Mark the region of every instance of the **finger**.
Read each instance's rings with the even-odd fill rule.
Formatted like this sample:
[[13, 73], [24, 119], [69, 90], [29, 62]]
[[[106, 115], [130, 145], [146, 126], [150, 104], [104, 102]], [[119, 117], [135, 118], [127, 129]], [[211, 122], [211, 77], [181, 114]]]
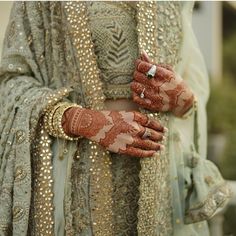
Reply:
[[146, 61], [146, 62], [151, 63], [151, 60], [148, 55], [146, 51], [144, 50], [142, 50], [141, 55], [141, 60]]
[[172, 72], [174, 72], [173, 68], [169, 65], [167, 64], [160, 63], [159, 65], [158, 63], [158, 66], [166, 69]]
[[[141, 107], [142, 107], [151, 111], [156, 112], [162, 112], [169, 111], [169, 97], [164, 93], [165, 96], [161, 96], [160, 94], [156, 94], [149, 92], [147, 93], [145, 89], [142, 90], [138, 88], [133, 87], [133, 101]], [[140, 95], [137, 94], [137, 92], [140, 93]], [[142, 98], [141, 96], [142, 93]], [[146, 98], [147, 97], [149, 98]]]
[[145, 128], [144, 127], [150, 128], [154, 130], [155, 131], [162, 132], [164, 131], [164, 127], [157, 121], [153, 119], [151, 119], [145, 115], [139, 112], [136, 112], [135, 110], [134, 115], [134, 121], [135, 121], [141, 125], [142, 127], [143, 125], [144, 130], [142, 130], [142, 133], [139, 132], [139, 136], [141, 133], [143, 135], [145, 131]]
[[139, 127], [139, 131], [134, 134], [134, 136], [142, 136], [145, 132], [146, 128], [145, 130], [145, 126], [144, 128], [140, 123], [136, 121], [137, 122]]
[[134, 80], [145, 85], [147, 85], [151, 87], [156, 87], [156, 83], [154, 82], [157, 82], [153, 79], [148, 79], [146, 75], [136, 70], [135, 71], [133, 75]]
[[138, 138], [138, 139], [140, 138], [144, 140], [151, 140], [156, 142], [160, 142], [163, 141], [164, 137], [164, 129], [163, 127], [163, 132], [159, 132], [154, 130], [150, 128], [147, 128], [146, 126], [145, 131], [143, 134], [139, 133], [138, 134], [134, 136], [134, 138]]
[[161, 111], [161, 108], [157, 106], [154, 106], [151, 101], [150, 99], [146, 98], [140, 98], [140, 95], [139, 95], [134, 92], [133, 93], [133, 101], [139, 105], [141, 107], [155, 112], [160, 111]]
[[[169, 65], [165, 65], [161, 64], [161, 66], [157, 65], [157, 69], [154, 77], [158, 77], [158, 80], [162, 80], [169, 81], [174, 78], [174, 74], [173, 70]], [[136, 69], [140, 72], [144, 74], [146, 74], [150, 69], [154, 65], [148, 62], [140, 60], [142, 59], [137, 59], [135, 63], [136, 65]]]
[[143, 149], [156, 151], [160, 150], [162, 145], [158, 143], [154, 142], [150, 140], [144, 140], [139, 138], [135, 138], [133, 143], [132, 146], [135, 147]]
[[159, 82], [160, 81], [170, 82], [171, 79], [175, 78], [175, 76], [174, 72], [170, 70], [160, 66], [160, 68], [158, 65], [156, 73], [155, 77], [156, 76]]
[[140, 97], [137, 93], [133, 92], [133, 101], [143, 107], [149, 108], [149, 106], [150, 108], [152, 103], [150, 99], [143, 97], [145, 98], [140, 98]]
[[137, 59], [135, 62], [136, 68], [139, 72], [146, 74], [151, 68], [151, 67], [154, 65], [150, 63], [142, 60], [141, 59]]
[[141, 157], [139, 158], [148, 157], [152, 157], [156, 152], [157, 151], [147, 150], [143, 150], [138, 148], [132, 147], [127, 147], [127, 149], [123, 151], [120, 152], [126, 154], [127, 154], [134, 157]]
[[156, 107], [155, 106], [151, 104], [152, 105], [149, 105], [145, 104], [147, 105], [141, 104], [136, 103], [140, 106], [138, 107], [140, 107], [148, 110], [154, 112], [161, 111], [161, 109]]
[[162, 101], [162, 97], [160, 97], [158, 93], [155, 93], [153, 89], [146, 85], [144, 85], [138, 82], [131, 82], [130, 86], [132, 90], [133, 91], [138, 94], [139, 94], [143, 93], [145, 98], [147, 98], [152, 101], [152, 102], [156, 104], [160, 103], [161, 105]]
[[[160, 134], [161, 136], [164, 131], [165, 131], [165, 127], [160, 124], [160, 122], [157, 122], [159, 121], [153, 119], [149, 119], [146, 125], [143, 125], [151, 129], [151, 139], [153, 136], [153, 140], [156, 141], [160, 140]], [[159, 133], [160, 132], [162, 133]]]
[[[160, 75], [163, 77], [158, 77], [158, 72], [156, 76], [156, 77], [149, 79], [147, 78], [146, 74], [144, 74], [136, 70], [135, 69], [133, 76], [134, 81], [135, 81], [148, 86], [153, 89], [158, 90], [158, 88], [159, 88], [169, 80], [164, 79], [166, 78], [165, 75]], [[168, 74], [169, 78], [171, 75]]]
[[[140, 135], [141, 138], [146, 140], [149, 139], [156, 142], [159, 142], [163, 140], [163, 132], [158, 132], [152, 129], [148, 128], [146, 128], [144, 133], [141, 137]], [[164, 127], [163, 130], [164, 132]]]

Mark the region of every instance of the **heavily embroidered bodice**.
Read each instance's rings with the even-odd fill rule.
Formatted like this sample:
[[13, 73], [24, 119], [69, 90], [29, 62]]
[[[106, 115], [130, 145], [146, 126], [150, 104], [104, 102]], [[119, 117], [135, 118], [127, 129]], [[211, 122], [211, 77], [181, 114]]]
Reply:
[[136, 29], [135, 10], [134, 5], [133, 7], [128, 4], [124, 3], [119, 4], [110, 2], [88, 2], [88, 11], [91, 28], [92, 38], [99, 68], [101, 73], [101, 78], [104, 85], [104, 92], [107, 98], [111, 98], [130, 97], [130, 91], [129, 84], [132, 80], [132, 76], [134, 69], [134, 62], [138, 55], [138, 46]]
[[[89, 23], [93, 42], [101, 79], [103, 82], [103, 91], [106, 97], [111, 99], [122, 98], [131, 98], [130, 82], [131, 82], [134, 69], [134, 61], [138, 58], [139, 54], [137, 31], [136, 7], [134, 3], [130, 4], [127, 2], [98, 2], [87, 2]], [[182, 33], [180, 15], [180, 5], [175, 3], [167, 2], [163, 3], [159, 1], [158, 6], [157, 18], [158, 28], [158, 36], [155, 40], [158, 47], [157, 56], [160, 63], [165, 63], [175, 65], [180, 59], [178, 55], [182, 38]]]

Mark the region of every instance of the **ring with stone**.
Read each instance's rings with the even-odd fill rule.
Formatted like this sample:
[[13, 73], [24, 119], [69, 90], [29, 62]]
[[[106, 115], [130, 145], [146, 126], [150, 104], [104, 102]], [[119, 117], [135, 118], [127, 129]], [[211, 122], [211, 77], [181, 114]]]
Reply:
[[150, 79], [154, 78], [155, 75], [157, 70], [157, 66], [156, 65], [152, 65], [152, 66], [146, 74], [147, 78]]
[[144, 88], [141, 93], [140, 95], [140, 99], [141, 97], [142, 99], [146, 96], [144, 94], [145, 88]]
[[151, 137], [151, 131], [150, 130], [146, 128], [144, 134], [142, 135], [142, 139], [145, 139]]

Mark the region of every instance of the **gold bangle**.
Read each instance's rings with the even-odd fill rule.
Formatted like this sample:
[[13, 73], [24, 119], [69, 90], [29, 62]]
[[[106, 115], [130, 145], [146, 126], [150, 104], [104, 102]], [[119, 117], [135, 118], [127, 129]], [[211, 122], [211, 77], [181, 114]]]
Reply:
[[44, 117], [45, 128], [48, 133], [53, 136], [56, 137], [62, 138], [68, 140], [77, 140], [81, 137], [71, 137], [69, 136], [65, 133], [61, 123], [65, 111], [69, 109], [69, 108], [76, 107], [83, 108], [77, 104], [64, 102], [62, 102], [57, 104], [50, 110], [47, 110]]
[[53, 120], [52, 122], [54, 130], [57, 132], [57, 136], [68, 140], [78, 140], [79, 137], [71, 137], [66, 134], [65, 134], [64, 130], [62, 126], [62, 118], [65, 111], [72, 107], [78, 107], [82, 108], [82, 107], [76, 104], [66, 103], [62, 103], [56, 110], [53, 116]]
[[57, 133], [54, 128], [53, 125], [53, 116], [55, 112], [61, 105], [61, 103], [59, 103], [57, 104], [52, 107], [51, 106], [51, 110], [48, 109], [45, 113], [44, 118], [44, 122], [46, 131], [51, 135], [55, 137], [57, 137]]

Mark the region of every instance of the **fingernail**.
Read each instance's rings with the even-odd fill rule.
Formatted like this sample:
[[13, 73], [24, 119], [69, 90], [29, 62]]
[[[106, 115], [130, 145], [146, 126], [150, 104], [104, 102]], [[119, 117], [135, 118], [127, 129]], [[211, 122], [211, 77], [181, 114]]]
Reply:
[[146, 54], [147, 55], [146, 51], [143, 49], [141, 50], [141, 54]]
[[168, 133], [167, 132], [169, 131], [167, 127], [164, 127], [164, 132]]
[[165, 146], [164, 145], [160, 145], [160, 151], [164, 151], [165, 150]]
[[163, 136], [162, 141], [166, 141], [166, 136]]

